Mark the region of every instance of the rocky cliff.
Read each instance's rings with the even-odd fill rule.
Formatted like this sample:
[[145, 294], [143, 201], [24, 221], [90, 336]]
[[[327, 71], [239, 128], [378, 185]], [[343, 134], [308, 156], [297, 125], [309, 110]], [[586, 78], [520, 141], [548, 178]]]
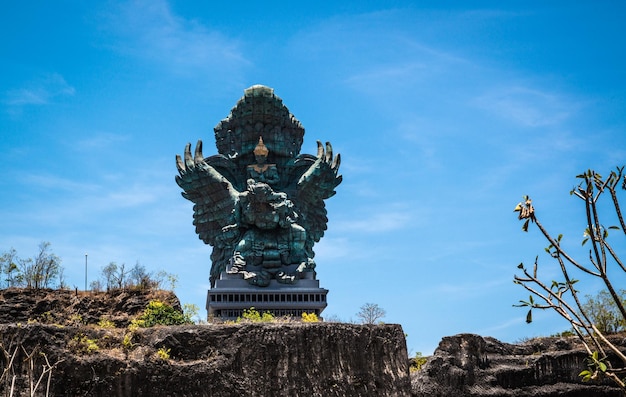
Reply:
[[[577, 338], [541, 338], [518, 344], [503, 343], [495, 339], [469, 334], [462, 334], [443, 338], [434, 354], [420, 370], [412, 373], [412, 392], [415, 397], [598, 397], [620, 397], [624, 394], [609, 381], [599, 384], [583, 383], [578, 375], [586, 366], [585, 359], [588, 357]], [[625, 345], [623, 337], [616, 336], [614, 342], [621, 346]]]
[[136, 289], [94, 293], [90, 292], [66, 290], [36, 289], [9, 288], [0, 290], [0, 324], [31, 323], [38, 323], [64, 325], [95, 325], [102, 319], [106, 319], [112, 322], [118, 327], [126, 327], [132, 318], [142, 313], [150, 300], [158, 300], [166, 303], [180, 311], [181, 305], [175, 294], [169, 291], [157, 290], [140, 290]]
[[[295, 322], [176, 326], [145, 328], [127, 327], [129, 315], [117, 313], [114, 307], [126, 308], [145, 307], [150, 297], [137, 292], [102, 294], [93, 302], [93, 296], [69, 291], [45, 291], [33, 299], [33, 291], [14, 290], [0, 294], [0, 335], [1, 367], [0, 392], [25, 397], [34, 386], [42, 397], [49, 388], [50, 396], [152, 396], [214, 396], [410, 396], [410, 382], [404, 333], [399, 325], [380, 325], [372, 326], [331, 323], [299, 323]], [[116, 318], [117, 327], [103, 327], [94, 323], [107, 316]], [[80, 315], [82, 324], [76, 325], [76, 315]]]
[[[76, 396], [154, 396], [300, 396], [529, 397], [617, 397], [623, 394], [609, 382], [598, 384], [583, 384], [578, 375], [585, 366], [586, 355], [576, 338], [541, 338], [518, 344], [506, 344], [491, 338], [468, 334], [445, 337], [421, 370], [409, 374], [404, 333], [399, 325], [381, 325], [371, 326], [335, 323], [307, 323], [289, 322], [193, 325], [145, 328], [132, 327], [131, 320], [143, 312], [149, 301], [157, 299], [180, 309], [180, 304], [175, 295], [167, 292], [119, 291], [95, 294], [72, 291], [10, 290], [0, 290], [0, 395], [27, 396]], [[625, 336], [613, 336], [613, 343], [626, 347]]]

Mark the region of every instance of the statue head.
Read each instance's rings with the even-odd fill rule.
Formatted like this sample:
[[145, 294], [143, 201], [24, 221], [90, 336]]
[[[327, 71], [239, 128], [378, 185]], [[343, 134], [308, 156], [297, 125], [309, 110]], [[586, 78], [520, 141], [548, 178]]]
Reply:
[[257, 145], [254, 150], [254, 152], [255, 158], [258, 164], [264, 164], [267, 158], [269, 151], [269, 150], [264, 143], [262, 137], [259, 137], [259, 140]]

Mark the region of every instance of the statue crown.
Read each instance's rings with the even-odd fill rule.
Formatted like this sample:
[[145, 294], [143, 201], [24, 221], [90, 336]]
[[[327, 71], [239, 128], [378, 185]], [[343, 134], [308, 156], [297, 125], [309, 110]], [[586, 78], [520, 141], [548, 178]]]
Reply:
[[268, 148], [266, 146], [263, 141], [262, 137], [259, 137], [259, 141], [257, 145], [254, 150], [254, 154], [256, 155], [260, 155], [267, 156], [269, 152]]

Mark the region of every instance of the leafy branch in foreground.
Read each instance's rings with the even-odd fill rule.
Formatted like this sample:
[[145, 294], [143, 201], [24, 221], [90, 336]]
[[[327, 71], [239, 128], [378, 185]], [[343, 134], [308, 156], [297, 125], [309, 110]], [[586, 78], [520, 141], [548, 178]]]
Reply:
[[[529, 300], [521, 300], [517, 307], [529, 307], [525, 321], [532, 322], [532, 309], [552, 310], [568, 321], [571, 325], [573, 331], [582, 342], [589, 356], [587, 370], [582, 371], [580, 375], [584, 381], [594, 380], [601, 376], [605, 376], [613, 380], [617, 385], [626, 391], [626, 384], [622, 376], [626, 374], [626, 356], [606, 338], [606, 330], [599, 329], [589, 306], [580, 301], [580, 291], [574, 287], [579, 281], [571, 276], [579, 273], [588, 278], [601, 280], [614, 304], [619, 321], [626, 321], [626, 311], [623, 300], [614, 285], [615, 274], [626, 273], [626, 267], [618, 255], [614, 245], [610, 244], [608, 240], [611, 230], [619, 231], [621, 235], [626, 234], [626, 227], [619, 203], [617, 192], [621, 181], [621, 190], [626, 190], [626, 178], [623, 173], [625, 167], [619, 167], [605, 178], [591, 169], [576, 177], [582, 181], [569, 193], [584, 202], [586, 225], [583, 236], [582, 245], [590, 244], [588, 258], [583, 264], [565, 251], [561, 244], [562, 236], [553, 237], [538, 220], [531, 199], [527, 196], [515, 208], [519, 219], [524, 221], [522, 230], [526, 232], [532, 223], [536, 226], [549, 243], [545, 251], [558, 263], [563, 279], [559, 281], [544, 282], [538, 275], [538, 256], [530, 270], [521, 262], [518, 267], [522, 274], [514, 276], [514, 282], [530, 292]], [[612, 207], [619, 224], [607, 227], [600, 222], [600, 205]], [[614, 365], [609, 359], [610, 353], [614, 358], [621, 363]], [[600, 200], [608, 195], [610, 202]]]

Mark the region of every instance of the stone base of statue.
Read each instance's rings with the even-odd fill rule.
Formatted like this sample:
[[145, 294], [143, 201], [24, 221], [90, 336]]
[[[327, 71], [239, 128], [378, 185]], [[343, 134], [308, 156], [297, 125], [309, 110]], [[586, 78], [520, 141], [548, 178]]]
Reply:
[[322, 311], [327, 307], [326, 297], [329, 290], [319, 287], [319, 280], [303, 278], [292, 284], [282, 283], [276, 280], [271, 280], [268, 285], [263, 287], [252, 285], [240, 274], [230, 274], [223, 271], [220, 279], [216, 281], [215, 286], [208, 291], [206, 307], [208, 314], [208, 322], [215, 321], [235, 320], [242, 317], [245, 310], [253, 308], [260, 313], [268, 312], [277, 317], [289, 316], [299, 320], [303, 313], [315, 313], [320, 319]]

